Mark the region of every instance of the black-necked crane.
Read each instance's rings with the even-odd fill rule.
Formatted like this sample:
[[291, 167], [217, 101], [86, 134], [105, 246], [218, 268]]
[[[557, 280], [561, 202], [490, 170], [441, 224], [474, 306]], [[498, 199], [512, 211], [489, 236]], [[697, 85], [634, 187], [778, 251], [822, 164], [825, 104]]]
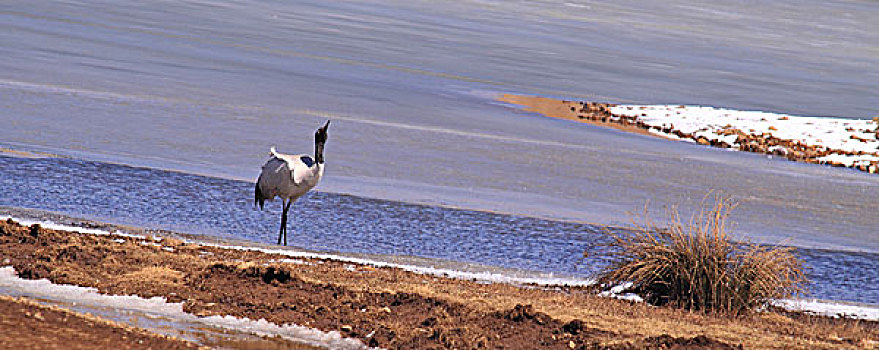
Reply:
[[323, 152], [327, 137], [327, 130], [330, 120], [315, 132], [315, 152], [314, 157], [306, 154], [292, 155], [278, 153], [273, 146], [270, 151], [271, 158], [263, 166], [255, 187], [254, 205], [258, 204], [263, 210], [265, 200], [272, 201], [275, 196], [282, 198], [282, 206], [281, 223], [279, 233], [278, 243], [280, 246], [282, 237], [285, 247], [287, 243], [286, 237], [287, 231], [287, 216], [290, 206], [300, 197], [316, 186], [322, 177], [324, 170], [324, 161]]

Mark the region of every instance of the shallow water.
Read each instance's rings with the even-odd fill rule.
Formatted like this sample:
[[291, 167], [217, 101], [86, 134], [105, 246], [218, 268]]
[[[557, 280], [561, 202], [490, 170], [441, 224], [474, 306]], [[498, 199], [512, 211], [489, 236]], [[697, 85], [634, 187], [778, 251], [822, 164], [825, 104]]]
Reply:
[[[310, 250], [390, 256], [414, 256], [447, 260], [447, 269], [462, 269], [468, 263], [587, 277], [605, 265], [599, 245], [607, 240], [601, 227], [585, 224], [405, 203], [321, 192], [313, 192], [299, 201], [291, 210], [289, 245]], [[271, 245], [277, 239], [278, 203], [270, 203], [266, 211], [258, 211], [251, 202], [252, 183], [173, 172], [80, 160], [50, 158], [30, 159], [0, 156], [0, 166], [8, 176], [3, 179], [4, 192], [0, 196], [0, 204], [62, 213], [111, 223], [201, 235], [205, 241], [217, 237]], [[810, 298], [875, 303], [879, 298], [879, 254], [806, 249], [799, 249], [797, 254], [806, 262], [812, 282]], [[591, 249], [593, 258], [583, 259], [584, 249]]]

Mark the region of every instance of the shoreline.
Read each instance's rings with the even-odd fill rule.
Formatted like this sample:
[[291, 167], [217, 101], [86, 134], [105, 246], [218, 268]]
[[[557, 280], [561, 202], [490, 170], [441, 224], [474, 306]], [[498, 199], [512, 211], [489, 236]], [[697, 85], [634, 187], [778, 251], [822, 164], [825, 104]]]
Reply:
[[[588, 275], [546, 270], [533, 270], [480, 263], [436, 258], [336, 251], [321, 251], [302, 248], [277, 246], [271, 243], [262, 243], [230, 237], [218, 237], [159, 228], [147, 228], [74, 217], [63, 214], [32, 209], [18, 209], [0, 206], [0, 221], [11, 219], [25, 226], [37, 224], [43, 228], [89, 234], [127, 236], [143, 239], [150, 237], [166, 237], [207, 246], [245, 251], [253, 250], [265, 253], [282, 255], [288, 258], [311, 258], [344, 262], [375, 267], [396, 268], [413, 273], [490, 283], [505, 283], [520, 286], [562, 287], [570, 286], [591, 288], [595, 281]], [[790, 311], [803, 312], [834, 317], [842, 315], [849, 318], [879, 321], [879, 304], [845, 299], [833, 299], [825, 295], [823, 298], [811, 296], [777, 301], [778, 305], [783, 305]], [[806, 247], [794, 247], [805, 251], [835, 254], [878, 254], [874, 252]], [[835, 312], [830, 311], [839, 308], [862, 309], [858, 312]], [[798, 305], [822, 306], [818, 308], [796, 306]]]
[[[223, 238], [156, 228], [145, 228], [73, 217], [62, 214], [35, 210], [16, 211], [10, 207], [0, 207], [0, 221], [12, 220], [24, 226], [38, 225], [43, 228], [85, 234], [108, 236], [120, 236], [144, 239], [149, 237], [178, 239], [184, 242], [225, 249], [276, 254], [295, 259], [304, 258], [335, 261], [379, 268], [395, 268], [411, 273], [467, 280], [483, 283], [503, 283], [517, 286], [550, 288], [567, 287], [594, 288], [594, 279], [586, 275], [540, 270], [534, 270], [436, 258], [312, 250], [302, 248], [278, 246], [271, 243], [261, 243], [229, 237]], [[879, 322], [879, 303], [873, 303], [843, 299], [820, 298], [812, 296], [804, 296], [800, 298], [778, 300], [772, 303], [789, 311], [801, 312], [832, 317], [843, 317]], [[809, 251], [846, 254], [877, 254], [872, 252], [797, 247]], [[832, 312], [837, 309], [848, 309], [848, 311]], [[851, 313], [852, 308], [861, 310]]]
[[739, 320], [662, 308], [597, 296], [586, 288], [519, 286], [502, 283], [487, 283], [415, 273], [392, 267], [378, 267], [347, 262], [230, 249], [188, 243], [172, 238], [140, 238], [128, 235], [98, 235], [20, 226], [10, 220], [2, 222], [3, 259], [7, 259], [21, 277], [97, 288], [101, 293], [165, 298], [170, 302], [182, 302], [184, 311], [198, 316], [227, 315], [265, 320], [278, 324], [297, 324], [362, 340], [364, 344], [389, 348], [444, 346], [505, 346], [509, 348], [538, 344], [545, 348], [566, 348], [584, 346], [622, 349], [664, 345], [673, 348], [697, 342], [712, 348], [756, 347], [834, 348], [876, 346], [871, 340], [879, 336], [879, 322], [836, 319], [793, 313], [756, 313]]
[[623, 105], [597, 102], [573, 101], [535, 96], [503, 94], [496, 100], [520, 106], [523, 110], [549, 117], [580, 122], [653, 137], [696, 143], [702, 145], [781, 157], [793, 161], [849, 168], [872, 174], [879, 173], [879, 117], [868, 120], [854, 120], [835, 118], [804, 117], [757, 111], [741, 111], [710, 107], [673, 105]]

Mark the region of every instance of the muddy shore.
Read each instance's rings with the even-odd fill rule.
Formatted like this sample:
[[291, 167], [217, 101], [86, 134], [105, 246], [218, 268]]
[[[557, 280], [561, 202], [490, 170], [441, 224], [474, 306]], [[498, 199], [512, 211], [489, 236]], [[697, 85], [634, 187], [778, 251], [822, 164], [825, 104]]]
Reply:
[[146, 238], [102, 236], [22, 226], [10, 220], [0, 223], [0, 261], [12, 266], [20, 277], [96, 288], [103, 294], [165, 297], [170, 302], [182, 302], [184, 311], [200, 316], [223, 315], [267, 320], [277, 324], [297, 324], [329, 332], [335, 331], [374, 347], [390, 348], [621, 349], [665, 348], [680, 349], [705, 348], [867, 348], [877, 346], [879, 327], [873, 322], [773, 313], [757, 313], [734, 319], [661, 308], [598, 296], [584, 288], [519, 286], [483, 283], [418, 274], [394, 268], [380, 268], [331, 260], [291, 259], [287, 256], [249, 250], [227, 249], [184, 242], [174, 238]]

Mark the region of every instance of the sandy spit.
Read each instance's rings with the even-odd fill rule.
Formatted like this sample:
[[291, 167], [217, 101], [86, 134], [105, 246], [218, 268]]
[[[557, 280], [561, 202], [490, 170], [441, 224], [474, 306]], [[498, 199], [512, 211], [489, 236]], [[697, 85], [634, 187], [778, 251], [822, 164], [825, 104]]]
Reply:
[[794, 161], [850, 168], [870, 173], [879, 173], [879, 117], [869, 120], [794, 116], [760, 111], [745, 111], [699, 106], [669, 105], [620, 105], [608, 103], [562, 100], [542, 97], [504, 94], [497, 100], [521, 106], [524, 110], [550, 117], [587, 123], [629, 132], [717, 147], [770, 155]]

